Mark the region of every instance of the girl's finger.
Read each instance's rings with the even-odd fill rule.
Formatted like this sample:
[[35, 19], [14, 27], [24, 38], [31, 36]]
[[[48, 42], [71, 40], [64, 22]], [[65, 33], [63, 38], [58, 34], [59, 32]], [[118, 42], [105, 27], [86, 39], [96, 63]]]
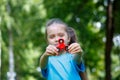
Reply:
[[51, 52], [54, 53], [57, 55], [58, 55], [57, 48], [55, 46], [51, 45], [46, 49], [53, 51]]
[[53, 56], [57, 54], [55, 53], [51, 50], [47, 50], [48, 55], [53, 55]]
[[75, 54], [77, 54], [81, 51], [79, 50], [75, 50], [77, 51], [73, 51], [70, 53]]
[[74, 47], [72, 47], [72, 48], [68, 50], [70, 52], [75, 50], [79, 50], [81, 48], [76, 46]]
[[58, 56], [58, 51], [56, 47], [53, 47], [53, 52], [57, 54]]
[[52, 51], [50, 50], [46, 50], [46, 52], [48, 55], [52, 55]]
[[79, 49], [81, 47], [77, 44], [71, 44], [68, 48], [69, 53], [70, 52], [75, 49]]

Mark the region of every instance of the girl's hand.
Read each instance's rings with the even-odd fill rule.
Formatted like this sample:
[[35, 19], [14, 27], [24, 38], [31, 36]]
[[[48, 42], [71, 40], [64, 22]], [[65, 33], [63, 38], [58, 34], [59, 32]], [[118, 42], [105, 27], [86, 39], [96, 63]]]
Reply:
[[44, 55], [49, 56], [53, 56], [58, 55], [58, 53], [57, 48], [53, 45], [48, 45], [44, 54]]
[[80, 46], [80, 44], [76, 43], [72, 43], [68, 48], [68, 52], [72, 53], [75, 54], [73, 53], [77, 53], [81, 54], [83, 52]]

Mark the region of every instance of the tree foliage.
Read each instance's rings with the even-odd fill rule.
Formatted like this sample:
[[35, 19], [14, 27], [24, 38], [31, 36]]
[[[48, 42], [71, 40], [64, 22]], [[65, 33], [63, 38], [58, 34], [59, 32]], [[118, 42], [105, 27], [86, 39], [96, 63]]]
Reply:
[[[92, 80], [99, 80], [104, 79], [105, 75], [104, 60], [105, 41], [104, 43], [105, 35], [106, 8], [105, 1], [103, 0], [56, 0], [58, 1], [52, 0], [2, 0], [0, 2], [0, 22], [2, 35], [1, 42], [2, 47], [1, 49], [2, 53], [1, 58], [2, 62], [0, 68], [1, 66], [1, 72], [0, 76], [2, 80], [6, 80], [7, 78], [7, 73], [9, 70], [9, 48], [8, 50], [9, 44], [9, 29], [13, 30], [12, 31], [13, 39], [13, 46], [14, 58], [16, 77], [17, 80], [43, 80], [40, 73], [37, 69], [39, 69], [39, 58], [45, 49], [46, 45], [46, 41], [44, 37], [45, 35], [44, 30], [46, 21], [51, 18], [56, 18], [56, 17], [61, 19], [76, 30], [79, 42], [84, 51], [84, 60], [86, 67], [86, 71], [89, 79]], [[117, 52], [115, 46], [112, 52], [113, 59], [112, 68], [112, 72], [113, 80], [119, 79], [120, 73], [120, 69], [116, 71], [115, 70], [119, 64], [119, 59], [116, 54], [113, 53]], [[120, 13], [119, 9], [119, 5], [120, 1], [116, 0], [114, 0], [119, 2], [117, 2], [113, 3], [117, 5], [114, 6], [115, 10], [114, 11], [115, 21], [115, 26], [119, 26], [120, 18], [119, 13]], [[115, 33], [115, 35], [120, 33], [119, 27], [117, 27]]]

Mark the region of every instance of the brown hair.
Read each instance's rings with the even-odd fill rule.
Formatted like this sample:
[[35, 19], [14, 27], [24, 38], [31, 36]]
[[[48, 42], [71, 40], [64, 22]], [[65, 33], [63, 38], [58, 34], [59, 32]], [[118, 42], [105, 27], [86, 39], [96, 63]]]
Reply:
[[68, 35], [69, 33], [70, 40], [69, 45], [73, 43], [77, 42], [77, 37], [75, 31], [72, 27], [68, 27], [67, 29]]

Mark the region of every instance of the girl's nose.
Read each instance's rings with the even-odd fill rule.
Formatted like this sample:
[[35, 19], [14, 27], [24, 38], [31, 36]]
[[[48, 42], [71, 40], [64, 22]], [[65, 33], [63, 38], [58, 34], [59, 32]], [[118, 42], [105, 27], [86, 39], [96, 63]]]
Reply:
[[58, 42], [59, 38], [57, 37], [55, 37], [55, 42]]

